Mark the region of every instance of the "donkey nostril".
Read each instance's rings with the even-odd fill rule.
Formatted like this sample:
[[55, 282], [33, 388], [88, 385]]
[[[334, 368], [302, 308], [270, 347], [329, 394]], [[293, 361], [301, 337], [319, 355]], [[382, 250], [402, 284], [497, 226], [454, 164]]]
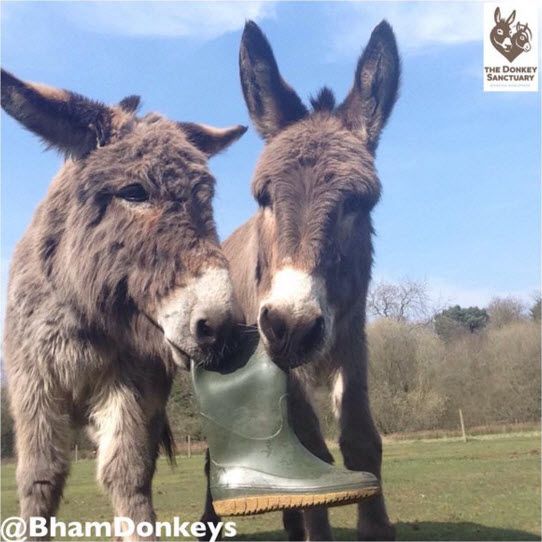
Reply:
[[285, 336], [286, 332], [286, 325], [283, 319], [279, 315], [275, 315], [271, 317], [271, 325], [273, 332], [277, 339], [281, 339]]
[[323, 338], [325, 327], [325, 322], [323, 317], [319, 316], [314, 320], [312, 324], [308, 329], [301, 341], [301, 346], [303, 351], [307, 351], [313, 348], [319, 344]]
[[196, 324], [196, 334], [198, 339], [214, 338], [215, 334], [215, 330], [211, 327], [206, 319], [199, 319]]
[[314, 329], [319, 333], [321, 333], [324, 331], [325, 325], [325, 324], [323, 316], [318, 316], [320, 317], [316, 318], [313, 328]]
[[276, 310], [271, 309], [267, 306], [265, 306], [261, 309], [260, 318], [260, 324], [262, 331], [269, 340], [276, 343], [280, 343], [283, 342], [287, 334], [287, 325], [286, 321], [280, 313]]
[[207, 345], [214, 345], [221, 341], [225, 340], [231, 331], [231, 315], [211, 314], [203, 314], [195, 318], [191, 327], [193, 335], [196, 341], [200, 346]]

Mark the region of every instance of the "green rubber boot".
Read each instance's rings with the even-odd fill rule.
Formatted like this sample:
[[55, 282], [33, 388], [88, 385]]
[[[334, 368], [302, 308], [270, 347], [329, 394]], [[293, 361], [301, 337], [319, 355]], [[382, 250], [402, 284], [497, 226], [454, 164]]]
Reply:
[[198, 400], [210, 454], [210, 488], [216, 513], [220, 516], [247, 515], [294, 508], [305, 508], [324, 505], [335, 506], [357, 502], [381, 491], [376, 476], [366, 472], [352, 471], [330, 465], [310, 453], [300, 442], [288, 422], [287, 409], [287, 375], [269, 359], [262, 346], [254, 344], [243, 347], [234, 360], [228, 360], [228, 368], [214, 371], [192, 365], [192, 378], [194, 390]]

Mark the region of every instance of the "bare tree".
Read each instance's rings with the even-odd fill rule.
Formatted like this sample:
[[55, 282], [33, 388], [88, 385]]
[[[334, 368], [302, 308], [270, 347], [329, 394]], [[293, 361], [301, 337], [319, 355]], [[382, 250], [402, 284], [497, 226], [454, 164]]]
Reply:
[[526, 308], [524, 302], [518, 298], [510, 296], [506, 297], [495, 297], [492, 299], [487, 307], [491, 326], [500, 328], [513, 322], [521, 320], [524, 318]]
[[409, 279], [405, 279], [398, 283], [391, 283], [382, 281], [374, 283], [368, 295], [367, 306], [369, 312], [372, 316], [382, 318], [387, 318], [401, 322], [410, 321], [427, 321], [430, 319], [432, 310], [430, 297], [428, 293], [428, 287], [426, 281], [417, 281]]
[[371, 323], [367, 331], [370, 354], [369, 370], [371, 402], [379, 429], [385, 433], [440, 428], [441, 419], [446, 413], [446, 395], [437, 393], [435, 383], [440, 371], [440, 365], [445, 353], [445, 346], [430, 328], [397, 321], [387, 318]]

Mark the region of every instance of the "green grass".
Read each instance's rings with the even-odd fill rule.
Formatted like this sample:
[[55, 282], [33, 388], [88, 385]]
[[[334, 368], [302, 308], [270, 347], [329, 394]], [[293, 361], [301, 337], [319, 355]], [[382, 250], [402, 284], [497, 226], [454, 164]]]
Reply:
[[[540, 540], [540, 434], [532, 434], [492, 437], [484, 436], [465, 443], [455, 440], [392, 442], [386, 444], [383, 473], [390, 516], [397, 526], [399, 540]], [[203, 457], [195, 456], [190, 459], [179, 457], [177, 467], [172, 470], [164, 460], [160, 460], [154, 483], [154, 500], [159, 519], [165, 521], [176, 515], [187, 521], [197, 521], [201, 512], [204, 495]], [[107, 499], [100, 491], [94, 479], [94, 461], [83, 460], [74, 464], [58, 517], [65, 521], [83, 520], [94, 521], [107, 521], [113, 515]], [[236, 519], [239, 540], [285, 540], [280, 513]], [[13, 462], [2, 466], [2, 493], [1, 512], [3, 518], [18, 514]], [[340, 540], [355, 540], [355, 506], [332, 509], [331, 516], [335, 537]]]

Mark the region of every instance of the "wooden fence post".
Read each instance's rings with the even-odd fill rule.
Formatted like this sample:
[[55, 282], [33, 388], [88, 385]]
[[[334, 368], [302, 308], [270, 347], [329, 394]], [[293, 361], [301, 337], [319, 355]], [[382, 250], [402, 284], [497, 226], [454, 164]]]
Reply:
[[79, 461], [78, 460], [78, 446], [79, 445], [75, 444], [75, 462]]
[[459, 414], [461, 427], [462, 435], [463, 442], [467, 442], [467, 438], [465, 430], [464, 421], [462, 411], [463, 410], [459, 409]]
[[187, 437], [187, 457], [190, 458], [191, 458], [191, 437], [189, 434]]

